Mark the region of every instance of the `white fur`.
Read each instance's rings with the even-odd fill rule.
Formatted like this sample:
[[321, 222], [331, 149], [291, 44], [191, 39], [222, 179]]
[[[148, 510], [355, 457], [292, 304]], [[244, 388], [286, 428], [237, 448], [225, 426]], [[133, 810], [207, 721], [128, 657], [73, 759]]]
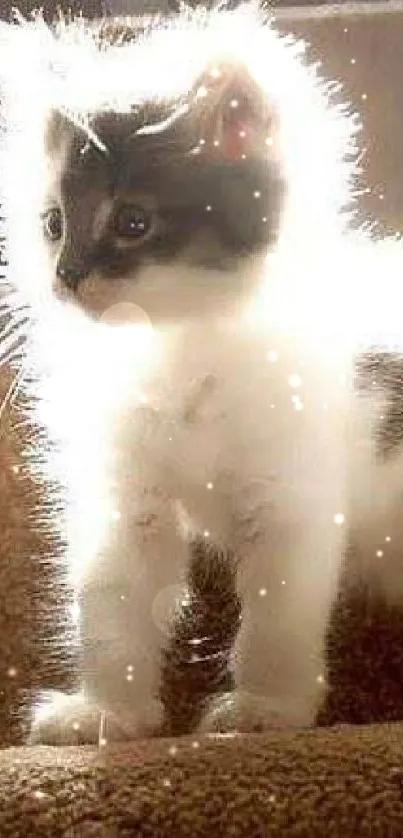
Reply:
[[[21, 178], [38, 162], [39, 179], [31, 175], [32, 189], [16, 191], [15, 170], [5, 186], [10, 209], [11, 275], [33, 311], [29, 363], [36, 370], [37, 417], [59, 444], [59, 453], [48, 453], [44, 466], [31, 459], [39, 478], [55, 476], [64, 489], [66, 516], [54, 524], [65, 529], [68, 545], [66, 564], [80, 603], [80, 633], [83, 652], [82, 682], [86, 715], [91, 701], [135, 735], [153, 728], [160, 711], [152, 701], [157, 692], [161, 649], [166, 639], [167, 619], [176, 600], [184, 598], [189, 536], [194, 531], [229, 549], [241, 560], [238, 582], [246, 611], [234, 662], [238, 687], [275, 700], [275, 714], [290, 722], [298, 701], [297, 723], [311, 723], [323, 683], [323, 637], [337, 584], [348, 524], [350, 495], [354, 511], [364, 507], [367, 455], [357, 454], [355, 432], [361, 422], [367, 440], [371, 422], [353, 412], [350, 387], [354, 352], [375, 333], [372, 315], [388, 324], [390, 309], [379, 316], [378, 265], [365, 235], [349, 236], [354, 121], [342, 109], [330, 106], [330, 91], [305, 64], [302, 46], [280, 37], [254, 8], [246, 5], [236, 12], [186, 13], [169, 26], [164, 24], [137, 46], [98, 51], [96, 36], [80, 25], [62, 30], [56, 38], [39, 25], [22, 27], [24, 51], [30, 45], [32, 67], [29, 94], [33, 107], [27, 113], [10, 95], [5, 143], [10, 167], [18, 153]], [[204, 275], [178, 264], [168, 269], [148, 268], [134, 287], [126, 282], [103, 288], [96, 276], [80, 290], [83, 303], [99, 311], [117, 303], [131, 304], [144, 315], [142, 326], [110, 327], [89, 321], [84, 314], [51, 298], [51, 271], [43, 253], [34, 212], [46, 177], [46, 162], [40, 152], [44, 116], [51, 105], [78, 110], [110, 102], [119, 110], [150, 92], [161, 96], [189, 88], [206, 65], [229, 53], [244, 62], [279, 115], [279, 147], [267, 153], [280, 153], [289, 186], [279, 245], [267, 258], [252, 258], [239, 267], [229, 289], [207, 277], [215, 292], [206, 302]], [[376, 259], [396, 270], [400, 247], [394, 243], [376, 248]], [[17, 34], [6, 33], [17, 56]], [[64, 707], [60, 714], [68, 728], [72, 719]], [[14, 93], [15, 78], [7, 78], [5, 87]], [[364, 286], [368, 304], [364, 318], [362, 292]], [[351, 478], [348, 459], [358, 463]], [[57, 63], [56, 82], [48, 63]]]

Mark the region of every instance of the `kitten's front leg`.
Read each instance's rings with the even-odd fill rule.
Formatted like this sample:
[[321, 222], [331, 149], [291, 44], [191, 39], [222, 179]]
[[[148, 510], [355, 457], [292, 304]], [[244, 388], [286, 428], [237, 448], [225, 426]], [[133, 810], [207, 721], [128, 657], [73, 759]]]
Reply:
[[47, 743], [96, 742], [98, 738], [115, 739], [143, 737], [158, 734], [162, 724], [163, 708], [159, 698], [162, 648], [166, 645], [170, 621], [184, 588], [187, 547], [179, 537], [171, 504], [156, 492], [153, 503], [147, 503], [147, 512], [139, 502], [134, 506], [135, 516], [127, 509], [120, 519], [121, 527], [94, 565], [81, 589], [78, 600], [80, 612], [80, 668], [81, 692], [69, 698], [57, 696], [47, 715], [38, 718], [33, 727], [31, 740]]
[[313, 518], [310, 525], [276, 533], [272, 523], [267, 537], [246, 556], [240, 568], [238, 584], [243, 606], [243, 619], [234, 654], [235, 692], [216, 697], [211, 704], [200, 727], [201, 732], [238, 730], [249, 731], [285, 727], [303, 727], [313, 724], [322, 698], [326, 680], [324, 654], [324, 643], [330, 610], [336, 590], [343, 545], [342, 527], [326, 516], [322, 521]]

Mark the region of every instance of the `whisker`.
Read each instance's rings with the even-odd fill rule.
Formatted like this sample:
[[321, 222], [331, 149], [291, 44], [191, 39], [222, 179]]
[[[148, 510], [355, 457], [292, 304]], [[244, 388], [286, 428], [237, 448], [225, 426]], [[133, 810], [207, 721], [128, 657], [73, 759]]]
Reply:
[[106, 144], [102, 141], [91, 127], [86, 119], [81, 115], [76, 114], [66, 107], [60, 106], [60, 113], [86, 134], [90, 142], [104, 155], [109, 156], [110, 152]]
[[159, 133], [162, 133], [170, 128], [183, 116], [189, 112], [189, 105], [184, 104], [175, 110], [173, 114], [172, 114], [162, 121], [143, 126], [134, 132], [134, 136], [147, 135], [151, 135]]

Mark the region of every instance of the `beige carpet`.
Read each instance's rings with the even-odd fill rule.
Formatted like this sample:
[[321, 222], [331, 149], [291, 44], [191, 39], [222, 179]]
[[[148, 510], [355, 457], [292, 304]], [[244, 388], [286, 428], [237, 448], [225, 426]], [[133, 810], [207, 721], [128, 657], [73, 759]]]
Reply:
[[13, 748], [0, 752], [0, 838], [123, 838], [198, 836], [244, 838], [271, 836], [297, 836], [301, 838], [364, 838], [397, 838], [403, 835], [403, 726], [395, 724], [362, 728], [346, 727], [294, 734], [260, 735], [211, 740], [183, 739], [133, 743], [112, 748]]

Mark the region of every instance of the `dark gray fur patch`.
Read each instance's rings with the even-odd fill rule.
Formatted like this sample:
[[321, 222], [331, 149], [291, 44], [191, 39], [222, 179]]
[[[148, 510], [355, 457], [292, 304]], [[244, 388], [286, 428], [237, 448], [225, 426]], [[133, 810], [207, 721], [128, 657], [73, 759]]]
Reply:
[[189, 561], [187, 581], [188, 595], [171, 628], [171, 636], [162, 656], [160, 696], [165, 708], [164, 735], [177, 735], [191, 732], [199, 723], [207, 703], [215, 695], [228, 692], [234, 689], [234, 680], [231, 665], [231, 653], [240, 627], [242, 605], [236, 589], [236, 560], [232, 554], [218, 549], [202, 536], [189, 545]]
[[377, 419], [376, 434], [377, 452], [380, 457], [386, 459], [394, 455], [403, 443], [403, 353], [379, 351], [373, 349], [360, 358], [357, 364], [356, 383], [357, 391], [367, 395], [373, 392], [381, 392], [385, 399], [385, 407], [382, 412], [382, 418]]
[[[206, 252], [199, 263], [205, 267], [231, 267], [234, 258], [261, 251], [277, 238], [283, 190], [280, 174], [268, 167], [266, 161], [255, 158], [232, 161], [192, 154], [187, 132], [182, 132], [179, 124], [168, 132], [136, 136], [136, 127], [166, 118], [166, 112], [150, 113], [151, 107], [144, 108], [130, 115], [102, 114], [92, 121], [92, 128], [110, 152], [106, 156], [94, 146], [90, 147], [84, 133], [65, 122], [64, 131], [70, 133], [68, 159], [60, 182], [61, 200], [66, 225], [65, 260], [88, 259], [88, 269], [93, 268], [112, 278], [134, 272], [148, 261], [170, 262], [191, 245], [195, 237], [205, 233], [212, 236], [219, 247], [220, 258], [215, 261], [211, 253]], [[122, 200], [138, 202], [137, 195], [149, 197], [155, 207], [160, 223], [156, 233], [133, 248], [117, 249], [113, 232], [107, 229], [101, 241], [96, 243], [92, 239], [92, 223], [96, 210], [105, 198], [112, 198], [117, 207]], [[53, 126], [51, 146], [55, 149], [55, 126]], [[62, 132], [62, 118], [58, 130]]]

